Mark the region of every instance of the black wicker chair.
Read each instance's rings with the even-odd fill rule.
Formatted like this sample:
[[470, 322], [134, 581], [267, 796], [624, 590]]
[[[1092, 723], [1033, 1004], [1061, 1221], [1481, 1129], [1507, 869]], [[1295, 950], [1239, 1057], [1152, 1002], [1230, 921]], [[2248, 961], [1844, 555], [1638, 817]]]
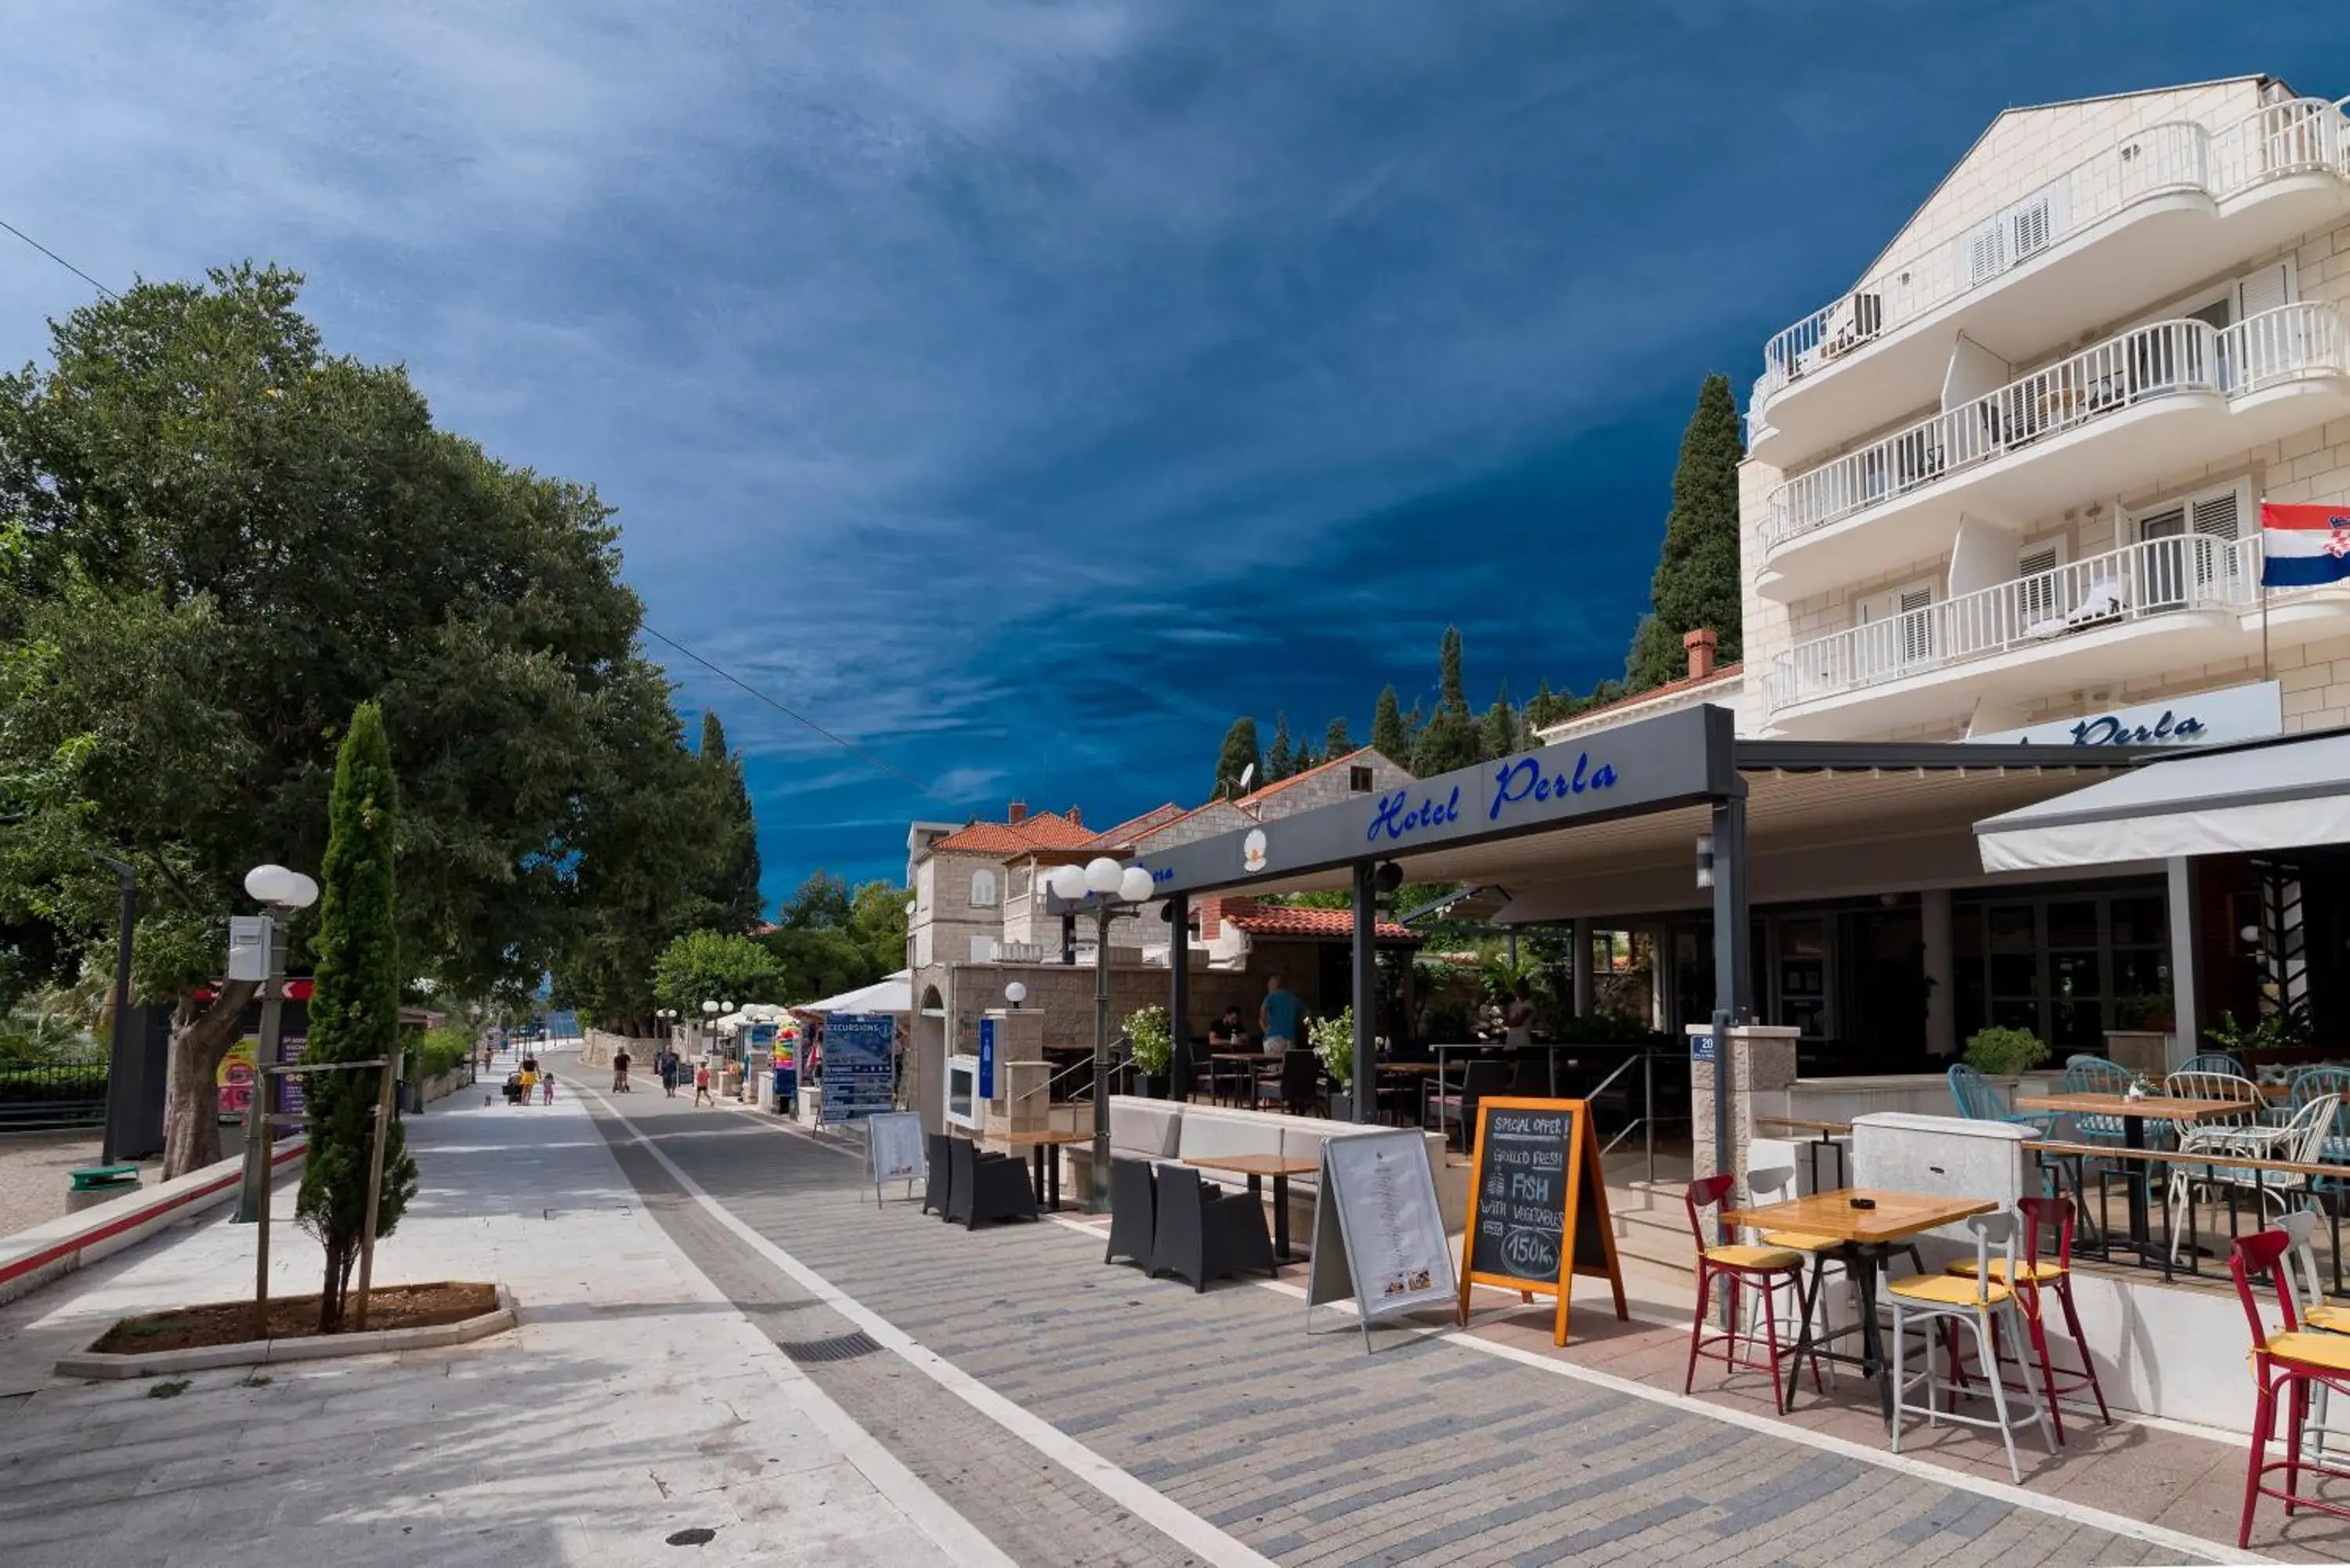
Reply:
[[1158, 1173], [1157, 1222], [1149, 1273], [1171, 1273], [1203, 1292], [1207, 1281], [1256, 1267], [1278, 1275], [1262, 1200], [1247, 1194], [1222, 1195], [1219, 1189], [1202, 1182], [1197, 1171], [1180, 1166], [1165, 1166]]
[[928, 1162], [925, 1190], [920, 1211], [926, 1213], [935, 1211], [943, 1219], [947, 1214], [951, 1190], [951, 1151], [949, 1145], [956, 1141], [947, 1134], [926, 1134]]
[[1321, 1069], [1318, 1054], [1311, 1049], [1293, 1048], [1284, 1052], [1276, 1077], [1259, 1081], [1255, 1098], [1258, 1106], [1275, 1105], [1290, 1115], [1323, 1114], [1326, 1109], [1320, 1095]]
[[952, 1172], [947, 1219], [974, 1230], [983, 1221], [1020, 1218], [1036, 1219], [1040, 1212], [1024, 1163], [1003, 1155], [978, 1151], [968, 1138], [951, 1138]]
[[1112, 1219], [1104, 1262], [1109, 1264], [1123, 1257], [1134, 1267], [1147, 1269], [1151, 1262], [1155, 1238], [1155, 1190], [1153, 1168], [1147, 1161], [1129, 1159], [1112, 1160], [1110, 1186]]

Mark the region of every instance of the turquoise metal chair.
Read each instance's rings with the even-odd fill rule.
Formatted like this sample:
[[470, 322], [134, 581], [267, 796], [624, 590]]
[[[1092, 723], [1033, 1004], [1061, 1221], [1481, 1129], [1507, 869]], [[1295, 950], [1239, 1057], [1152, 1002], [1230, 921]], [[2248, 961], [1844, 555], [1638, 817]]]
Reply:
[[2220, 1073], [2248, 1080], [2253, 1076], [2239, 1060], [2225, 1053], [2208, 1053], [2192, 1057], [2174, 1071]]
[[[2125, 1096], [2135, 1081], [2131, 1073], [2101, 1055], [2077, 1054], [2067, 1060], [2063, 1085], [2064, 1092]], [[2078, 1140], [2101, 1147], [2122, 1147], [2125, 1144], [2125, 1130], [2121, 1117], [2097, 1115], [2076, 1115], [2072, 1118]]]
[[2008, 1109], [1991, 1083], [1981, 1072], [1964, 1064], [1953, 1064], [1946, 1074], [1962, 1118], [2000, 1122], [2024, 1127], [2033, 1138], [2048, 1139], [2059, 1116], [2048, 1113], [2016, 1113]]
[[[2314, 1100], [2327, 1095], [2340, 1096], [2333, 1124], [2321, 1147], [2316, 1162], [2350, 1167], [2350, 1067], [2315, 1067], [2300, 1070], [2292, 1080], [2290, 1105], [2295, 1113]], [[2334, 1193], [2350, 1190], [2350, 1169], [2345, 1169], [2343, 1178], [2319, 1178], [2312, 1184], [2317, 1190]]]

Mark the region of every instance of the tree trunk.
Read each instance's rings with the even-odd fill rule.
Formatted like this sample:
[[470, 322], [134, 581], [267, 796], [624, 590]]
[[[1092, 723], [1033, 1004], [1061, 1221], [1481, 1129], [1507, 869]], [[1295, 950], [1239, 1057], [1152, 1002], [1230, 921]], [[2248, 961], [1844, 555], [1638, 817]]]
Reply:
[[168, 1059], [163, 1179], [169, 1180], [216, 1162], [222, 1158], [218, 1117], [217, 1074], [222, 1060], [238, 1034], [244, 1013], [259, 988], [254, 981], [228, 982], [201, 1012], [195, 1012], [192, 999], [182, 997], [176, 1009]]

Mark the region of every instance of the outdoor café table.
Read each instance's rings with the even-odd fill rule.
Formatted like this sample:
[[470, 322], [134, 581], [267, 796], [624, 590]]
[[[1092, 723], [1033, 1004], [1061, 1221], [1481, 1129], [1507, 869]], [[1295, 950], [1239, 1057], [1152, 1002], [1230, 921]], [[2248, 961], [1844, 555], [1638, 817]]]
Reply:
[[[1869, 1189], [1843, 1189], [1758, 1207], [1724, 1210], [1723, 1222], [1830, 1239], [1839, 1244], [1825, 1255], [1842, 1261], [1859, 1293], [1864, 1375], [1877, 1379], [1885, 1418], [1891, 1423], [1894, 1397], [1877, 1319], [1877, 1273], [1885, 1257], [1908, 1246], [1915, 1235], [2000, 1209], [1995, 1200]], [[1815, 1334], [1812, 1314], [1806, 1314], [1788, 1366], [1790, 1403], [1804, 1361], [1819, 1345], [1852, 1330], [1826, 1335]], [[1855, 1199], [1873, 1201], [1873, 1209], [1852, 1208]]]
[[[2017, 1110], [2118, 1117], [2122, 1123], [2124, 1146], [2132, 1150], [2146, 1150], [2146, 1123], [2150, 1120], [2183, 1123], [2245, 1108], [2246, 1102], [2236, 1099], [2212, 1099], [2152, 1096], [2137, 1097], [2103, 1093], [2062, 1092], [2018, 1097], [2013, 1104]], [[2147, 1174], [2142, 1168], [2129, 1171], [2126, 1185], [2130, 1246], [2143, 1257], [2150, 1248]]]
[[1209, 1076], [1211, 1096], [1220, 1095], [1222, 1082], [1228, 1075], [1253, 1091], [1258, 1070], [1269, 1065], [1278, 1065], [1279, 1058], [1263, 1052], [1225, 1052], [1211, 1054]]
[[1263, 1176], [1273, 1177], [1274, 1255], [1278, 1262], [1291, 1262], [1287, 1197], [1287, 1177], [1317, 1172], [1319, 1161], [1279, 1155], [1233, 1155], [1193, 1158], [1182, 1161], [1188, 1167], [1245, 1175], [1250, 1197], [1262, 1199]]
[[1059, 1147], [1092, 1143], [1094, 1136], [1090, 1131], [1047, 1130], [991, 1134], [989, 1139], [1014, 1148], [1024, 1147], [1032, 1149], [1038, 1196], [1043, 1199], [1048, 1210], [1058, 1210], [1060, 1199], [1059, 1162], [1055, 1153]]

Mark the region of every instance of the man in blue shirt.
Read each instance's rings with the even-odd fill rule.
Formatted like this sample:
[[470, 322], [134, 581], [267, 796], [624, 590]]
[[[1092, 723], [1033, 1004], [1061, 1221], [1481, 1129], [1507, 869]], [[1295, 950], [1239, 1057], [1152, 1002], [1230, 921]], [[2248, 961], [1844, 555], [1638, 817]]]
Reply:
[[1265, 1052], [1276, 1054], [1286, 1049], [1303, 1046], [1305, 1043], [1301, 1027], [1303, 1009], [1301, 1001], [1284, 987], [1283, 975], [1275, 973], [1268, 977], [1265, 997], [1260, 1010], [1260, 1023]]

